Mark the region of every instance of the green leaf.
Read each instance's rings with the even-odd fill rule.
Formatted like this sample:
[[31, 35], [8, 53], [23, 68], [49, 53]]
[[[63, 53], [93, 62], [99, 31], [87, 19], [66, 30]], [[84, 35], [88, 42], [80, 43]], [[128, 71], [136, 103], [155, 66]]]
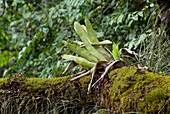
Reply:
[[89, 52], [93, 55], [100, 61], [107, 61], [105, 57], [96, 50], [91, 44], [89, 40], [88, 34], [87, 33], [83, 28], [78, 22], [75, 22], [74, 24], [74, 28], [77, 33], [80, 37], [83, 42], [83, 43]]
[[89, 37], [89, 41], [92, 43], [99, 43], [99, 42], [95, 33], [92, 27], [91, 23], [87, 17], [85, 17], [85, 23], [87, 32]]
[[82, 47], [81, 49], [80, 45], [73, 43], [75, 44], [72, 44], [68, 43], [67, 45], [67, 49], [68, 48], [75, 53], [84, 58], [88, 60], [89, 61], [94, 62], [98, 62], [97, 58], [91, 54], [90, 53], [85, 47]]
[[0, 67], [2, 67], [8, 64], [9, 63], [12, 56], [12, 53], [9, 51], [6, 50], [1, 53], [0, 54]]
[[122, 14], [118, 17], [117, 22], [117, 24], [122, 23], [124, 15]]
[[136, 49], [140, 44], [144, 42], [144, 41], [147, 37], [148, 36], [144, 33], [142, 34], [141, 34], [139, 38], [135, 44], [135, 48], [133, 49]]
[[131, 18], [136, 21], [138, 20], [138, 15], [136, 14], [134, 14]]
[[141, 11], [137, 13], [139, 14], [138, 15], [142, 17], [143, 17], [143, 12]]
[[92, 62], [91, 62], [84, 58], [79, 57], [71, 55], [63, 55], [62, 57], [63, 59], [72, 60], [78, 64], [86, 67], [91, 68], [96, 64]]
[[112, 48], [113, 48], [112, 52], [114, 60], [120, 60], [120, 55], [119, 48], [118, 44], [113, 43]]
[[108, 61], [112, 60], [112, 56], [100, 45], [112, 44], [112, 42], [108, 40], [102, 41], [104, 42], [99, 42], [95, 33], [92, 27], [91, 23], [87, 17], [85, 17], [85, 23], [87, 32], [89, 37], [88, 36], [90, 43], [91, 41], [92, 46], [95, 46], [95, 49], [107, 59], [107, 61]]

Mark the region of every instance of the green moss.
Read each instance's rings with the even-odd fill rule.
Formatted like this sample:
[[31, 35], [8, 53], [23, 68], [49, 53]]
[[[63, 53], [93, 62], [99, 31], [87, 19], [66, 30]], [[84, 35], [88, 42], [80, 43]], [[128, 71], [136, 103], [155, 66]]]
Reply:
[[[168, 99], [170, 95], [167, 93], [170, 93], [170, 82], [169, 78], [161, 76], [157, 74], [150, 72], [146, 70], [142, 70], [135, 68], [137, 67], [131, 66], [133, 67], [125, 67], [111, 71], [109, 75], [113, 82], [110, 85], [110, 90], [109, 95], [113, 103], [109, 103], [116, 105], [120, 112], [125, 112], [136, 111], [148, 113], [148, 112], [153, 113], [157, 113], [167, 101], [167, 97]], [[168, 107], [170, 106], [166, 105], [166, 108], [169, 109]], [[157, 110], [156, 108], [157, 106]]]
[[[1, 104], [0, 105], [0, 110], [2, 110], [6, 112], [11, 113], [10, 111], [22, 112], [24, 110], [30, 113], [35, 112], [35, 111], [42, 112], [49, 111], [56, 108], [62, 110], [66, 107], [69, 106], [69, 110], [77, 110], [76, 108], [88, 107], [96, 104], [93, 102], [97, 102], [97, 99], [96, 94], [87, 95], [87, 86], [89, 78], [89, 76], [85, 77], [82, 78], [81, 81], [74, 81], [72, 82], [70, 81], [71, 77], [69, 76], [64, 76], [66, 77], [52, 78], [47, 79], [37, 78], [30, 78], [25, 80], [20, 77], [13, 78], [6, 81], [5, 80], [0, 82], [2, 82], [0, 88], [0, 100]], [[89, 106], [85, 105], [90, 104]], [[4, 106], [2, 108], [1, 105], [2, 105]]]
[[7, 79], [5, 78], [0, 78], [0, 83], [4, 83]]
[[90, 78], [89, 74], [88, 76], [83, 77], [79, 79], [79, 82], [81, 82], [83, 87], [87, 87], [89, 83]]
[[[56, 106], [52, 103], [58, 102], [67, 106], [68, 104], [72, 106], [79, 107], [84, 107], [98, 104], [99, 107], [106, 108], [110, 108], [114, 113], [135, 112], [154, 113], [158, 113], [163, 107], [165, 112], [170, 112], [170, 105], [169, 101], [170, 93], [170, 77], [164, 77], [146, 70], [141, 70], [134, 66], [129, 67], [125, 67], [113, 70], [109, 74], [110, 83], [106, 85], [109, 90], [104, 87], [101, 88], [99, 87], [92, 90], [91, 94], [87, 95], [87, 89], [89, 82], [90, 76], [83, 77], [78, 80], [72, 82], [69, 80], [73, 77], [68, 76], [64, 77], [44, 79], [36, 78], [30, 78], [25, 80], [23, 79], [14, 79], [8, 80], [4, 79], [0, 79], [0, 102], [5, 106], [7, 106], [6, 110], [14, 105], [14, 109], [19, 106], [21, 110], [26, 105], [30, 105], [29, 102], [38, 106], [36, 103], [44, 105], [42, 106], [46, 110], [47, 104], [51, 103], [50, 107]], [[32, 109], [27, 107], [29, 111]], [[14, 104], [19, 104], [15, 106]]]
[[4, 78], [0, 78], [0, 86], [4, 85], [2, 84], [8, 79]]

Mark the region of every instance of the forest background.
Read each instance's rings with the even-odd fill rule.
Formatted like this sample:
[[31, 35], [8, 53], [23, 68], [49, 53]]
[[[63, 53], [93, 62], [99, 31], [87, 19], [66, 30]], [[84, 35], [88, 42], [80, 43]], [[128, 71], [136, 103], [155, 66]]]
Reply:
[[[60, 76], [70, 61], [61, 59], [61, 55], [72, 53], [64, 45], [63, 41], [69, 42], [71, 41], [80, 40], [73, 27], [73, 23], [76, 21], [84, 25], [84, 16], [88, 17], [91, 22], [99, 40], [101, 41], [105, 40], [109, 40], [118, 44], [120, 48], [125, 47], [136, 52], [143, 56], [136, 62], [148, 66], [151, 70], [164, 75], [170, 74], [170, 42], [168, 30], [168, 15], [170, 15], [167, 3], [161, 5], [155, 1], [149, 0], [48, 0], [50, 1], [42, 0], [41, 1], [35, 0], [1, 0], [0, 3], [0, 53], [0, 75], [4, 77], [11, 76], [15, 73], [23, 73], [25, 77], [31, 77], [48, 78]], [[79, 66], [66, 74], [67, 75], [75, 73], [85, 68]], [[111, 46], [106, 47], [111, 49]]]

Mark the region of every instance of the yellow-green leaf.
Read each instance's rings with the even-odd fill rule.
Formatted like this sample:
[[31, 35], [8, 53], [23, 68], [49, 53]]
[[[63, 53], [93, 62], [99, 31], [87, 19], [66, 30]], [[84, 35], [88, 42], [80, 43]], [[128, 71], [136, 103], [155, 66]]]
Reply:
[[74, 28], [77, 33], [80, 37], [83, 42], [83, 43], [89, 52], [93, 55], [100, 61], [107, 61], [105, 57], [96, 50], [91, 44], [89, 40], [88, 34], [87, 33], [83, 28], [78, 22], [75, 22], [74, 24]]
[[68, 48], [75, 53], [84, 58], [88, 60], [89, 61], [94, 62], [98, 62], [97, 58], [91, 54], [90, 53], [85, 47], [82, 47], [81, 49], [80, 45], [73, 43], [75, 44], [72, 44], [68, 43], [67, 45], [67, 49]]
[[112, 52], [114, 60], [120, 60], [120, 53], [118, 44], [113, 43], [112, 49], [113, 48]]
[[71, 55], [63, 55], [62, 57], [63, 59], [72, 60], [78, 64], [86, 67], [91, 68], [96, 64], [92, 62], [91, 62], [84, 58], [79, 57]]
[[87, 17], [85, 17], [85, 22], [86, 28], [89, 38], [89, 39], [92, 44], [95, 43], [99, 43], [99, 42], [95, 33], [92, 27], [91, 23]]

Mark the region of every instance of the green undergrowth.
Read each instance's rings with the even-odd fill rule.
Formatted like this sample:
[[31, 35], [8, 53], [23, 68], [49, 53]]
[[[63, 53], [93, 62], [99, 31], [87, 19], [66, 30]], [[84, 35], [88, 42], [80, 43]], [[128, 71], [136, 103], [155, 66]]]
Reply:
[[90, 114], [99, 112], [105, 109], [106, 113], [125, 113], [130, 112], [153, 113], [166, 113], [170, 112], [170, 104], [169, 100], [170, 94], [170, 78], [156, 74], [147, 70], [139, 69], [134, 66], [129, 67], [125, 67], [113, 70], [108, 74], [109, 82], [92, 90], [91, 94], [87, 94], [87, 89], [89, 82], [89, 76], [84, 77], [79, 80], [71, 82], [70, 79], [72, 78], [69, 76], [54, 78], [45, 79], [37, 78], [31, 78], [25, 79], [21, 77], [9, 78], [6, 79], [2, 78], [0, 80], [0, 109], [1, 113], [6, 114], [16, 114], [20, 113], [29, 114], [37, 114], [41, 113], [46, 114], [77, 114], [84, 113]]

